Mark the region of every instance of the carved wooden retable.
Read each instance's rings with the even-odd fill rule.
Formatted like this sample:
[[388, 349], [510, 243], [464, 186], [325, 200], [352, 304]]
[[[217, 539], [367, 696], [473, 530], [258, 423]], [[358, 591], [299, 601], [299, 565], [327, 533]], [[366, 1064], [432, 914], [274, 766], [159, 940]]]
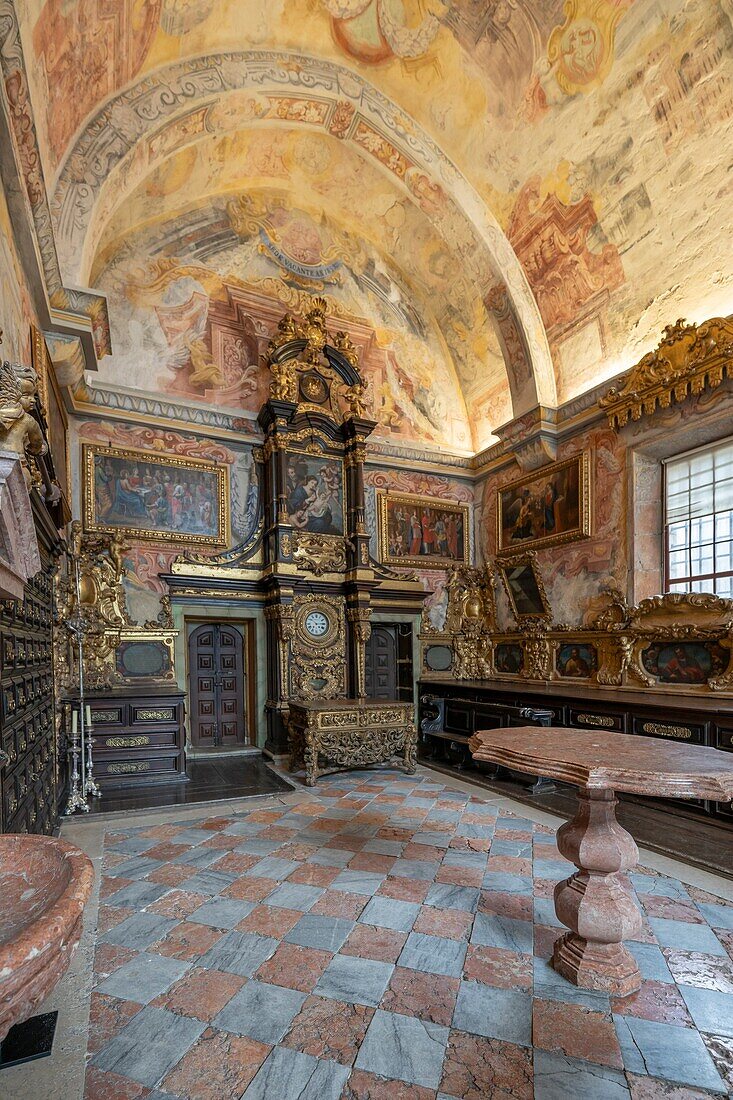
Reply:
[[474, 758], [578, 785], [578, 808], [575, 817], [557, 830], [557, 845], [562, 855], [574, 863], [579, 870], [555, 887], [555, 908], [558, 919], [571, 930], [556, 940], [552, 961], [555, 969], [574, 984], [624, 997], [640, 988], [641, 979], [637, 963], [622, 941], [636, 936], [643, 922], [626, 873], [638, 863], [638, 848], [632, 836], [615, 820], [616, 791], [662, 797], [711, 799], [724, 802], [733, 800], [733, 754], [701, 746], [661, 741], [656, 738], [593, 730], [529, 726], [477, 732], [468, 742]]
[[291, 751], [290, 770], [294, 771], [305, 768], [307, 786], [314, 786], [322, 769], [322, 761], [338, 768], [355, 767], [386, 761], [399, 754], [408, 773], [415, 772], [417, 739], [413, 704], [399, 701], [337, 699], [325, 702], [291, 702], [289, 720]]

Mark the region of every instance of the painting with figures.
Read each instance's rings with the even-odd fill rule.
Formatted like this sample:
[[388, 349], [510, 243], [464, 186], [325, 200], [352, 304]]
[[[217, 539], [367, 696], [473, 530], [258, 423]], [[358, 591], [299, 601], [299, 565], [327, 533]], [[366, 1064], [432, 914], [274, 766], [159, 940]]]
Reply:
[[702, 642], [683, 642], [655, 643], [642, 652], [642, 663], [645, 670], [665, 684], [695, 685], [706, 684], [710, 677], [720, 676], [727, 671], [730, 658], [730, 650], [721, 645], [718, 641], [706, 641]]
[[223, 544], [226, 540], [228, 527], [228, 468], [208, 461], [86, 445], [84, 451], [85, 528], [90, 531], [124, 530], [134, 537], [197, 543]]
[[497, 513], [497, 547], [499, 552], [542, 547], [572, 541], [590, 534], [589, 460], [587, 454], [583, 453], [572, 458], [546, 466], [509, 484], [498, 490]]
[[317, 455], [296, 451], [288, 451], [286, 462], [287, 519], [295, 530], [324, 535], [343, 535], [345, 506], [343, 465], [342, 460], [324, 455]]
[[379, 535], [381, 559], [384, 563], [409, 565], [421, 568], [444, 568], [456, 562], [469, 563], [469, 521], [468, 506], [426, 497], [390, 493], [385, 491], [377, 493], [378, 507]]

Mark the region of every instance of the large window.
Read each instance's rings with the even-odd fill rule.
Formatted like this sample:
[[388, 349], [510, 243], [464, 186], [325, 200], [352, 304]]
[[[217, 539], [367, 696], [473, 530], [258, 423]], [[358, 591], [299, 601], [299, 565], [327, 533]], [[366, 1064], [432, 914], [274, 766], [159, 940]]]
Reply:
[[733, 438], [716, 445], [673, 457], [665, 462], [665, 587], [667, 591], [713, 592], [723, 597], [733, 597]]

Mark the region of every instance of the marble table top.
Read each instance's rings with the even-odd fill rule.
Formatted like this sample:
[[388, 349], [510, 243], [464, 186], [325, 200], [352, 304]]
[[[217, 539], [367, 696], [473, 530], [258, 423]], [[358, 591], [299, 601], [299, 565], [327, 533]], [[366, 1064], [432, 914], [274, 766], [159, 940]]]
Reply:
[[595, 789], [607, 789], [658, 797], [703, 798], [726, 802], [733, 800], [733, 754], [703, 746], [645, 736], [572, 728], [527, 726], [479, 731], [468, 741], [474, 759], [491, 761], [519, 770]]

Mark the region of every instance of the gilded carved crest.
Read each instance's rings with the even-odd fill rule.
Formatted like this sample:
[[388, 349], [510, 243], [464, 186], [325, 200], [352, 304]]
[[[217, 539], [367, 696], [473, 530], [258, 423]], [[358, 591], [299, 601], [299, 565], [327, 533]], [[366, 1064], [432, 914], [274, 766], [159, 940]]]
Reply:
[[714, 388], [733, 373], [733, 316], [710, 319], [699, 325], [689, 324], [682, 319], [664, 329], [662, 338], [657, 348], [643, 357], [631, 370], [620, 386], [611, 388], [598, 404], [606, 411], [611, 427], [620, 428], [630, 420], [638, 421], [643, 415], [652, 415], [657, 408], [668, 408], [674, 402], [681, 402], [691, 394], [699, 394], [706, 388]]

